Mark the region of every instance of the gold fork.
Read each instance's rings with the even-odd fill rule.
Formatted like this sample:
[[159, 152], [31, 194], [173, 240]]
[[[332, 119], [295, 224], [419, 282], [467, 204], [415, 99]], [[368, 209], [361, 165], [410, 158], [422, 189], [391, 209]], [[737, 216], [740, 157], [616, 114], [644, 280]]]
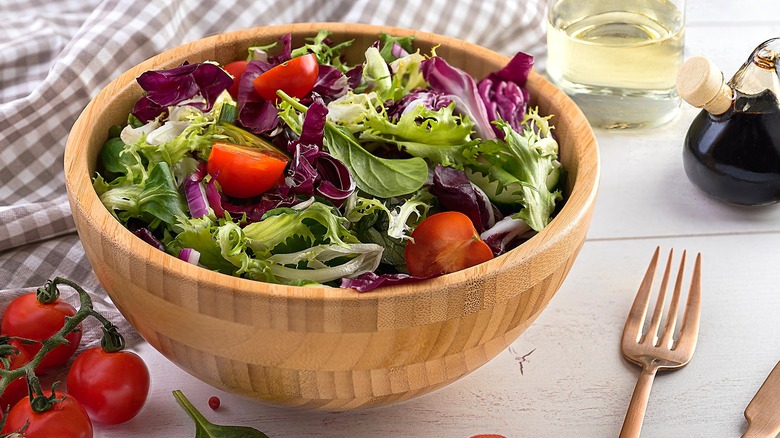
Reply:
[[681, 295], [686, 252], [683, 252], [669, 309], [663, 331], [659, 333], [668, 282], [672, 264], [673, 250], [670, 251], [656, 303], [648, 329], [643, 333], [646, 318], [649, 305], [651, 288], [659, 256], [660, 248], [656, 248], [626, 321], [621, 344], [622, 353], [627, 360], [642, 366], [642, 371], [637, 381], [620, 434], [620, 438], [639, 437], [653, 381], [658, 370], [671, 370], [681, 368], [691, 360], [696, 345], [700, 323], [701, 291], [701, 253], [697, 254], [681, 326], [678, 337], [674, 337]]

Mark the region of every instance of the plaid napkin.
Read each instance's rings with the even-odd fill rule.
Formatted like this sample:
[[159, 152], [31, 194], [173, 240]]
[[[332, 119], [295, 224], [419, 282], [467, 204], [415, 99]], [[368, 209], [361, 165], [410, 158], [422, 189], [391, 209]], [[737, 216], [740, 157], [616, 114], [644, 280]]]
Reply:
[[[243, 28], [299, 22], [352, 22], [397, 26], [442, 34], [473, 42], [509, 56], [521, 50], [536, 56], [538, 66], [545, 51], [544, 34], [545, 0], [507, 1], [461, 0], [219, 0], [2, 0], [3, 18], [0, 24], [0, 313], [12, 298], [44, 284], [47, 279], [60, 276], [74, 280], [91, 293], [97, 309], [109, 317], [133, 341], [139, 338], [113, 306], [94, 275], [77, 236], [66, 196], [63, 172], [63, 155], [67, 135], [77, 116], [102, 87], [130, 67], [162, 51], [210, 35]], [[94, 346], [101, 334], [94, 322], [85, 328], [84, 346]], [[72, 290], [62, 287], [63, 297], [75, 304]]]

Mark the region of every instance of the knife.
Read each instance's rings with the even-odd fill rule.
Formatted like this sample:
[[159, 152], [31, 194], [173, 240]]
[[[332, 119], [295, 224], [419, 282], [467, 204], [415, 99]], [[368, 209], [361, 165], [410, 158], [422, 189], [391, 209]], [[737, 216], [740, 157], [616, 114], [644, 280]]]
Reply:
[[780, 362], [778, 362], [747, 407], [744, 414], [748, 422], [748, 428], [742, 436], [744, 438], [776, 438], [780, 432]]

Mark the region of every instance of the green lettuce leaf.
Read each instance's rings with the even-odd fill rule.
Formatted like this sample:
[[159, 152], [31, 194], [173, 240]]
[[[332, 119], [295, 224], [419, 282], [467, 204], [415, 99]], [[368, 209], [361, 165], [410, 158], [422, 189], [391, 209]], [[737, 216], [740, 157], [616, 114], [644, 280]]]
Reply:
[[303, 241], [309, 246], [324, 243], [347, 247], [349, 243], [358, 243], [357, 238], [346, 228], [348, 221], [335, 213], [333, 208], [319, 202], [314, 202], [305, 209], [297, 210], [290, 208], [282, 208], [269, 211], [264, 219], [246, 226], [243, 231], [248, 240], [247, 244], [258, 257], [267, 257], [276, 252], [276, 248], [290, 240]]
[[504, 140], [494, 140], [483, 142], [477, 148], [480, 154], [477, 163], [471, 163], [466, 170], [470, 180], [482, 189], [492, 201], [501, 204], [509, 204], [515, 209], [519, 205], [522, 209], [511, 217], [524, 220], [533, 230], [540, 231], [549, 223], [556, 206], [556, 201], [563, 199], [561, 192], [554, 189], [553, 181], [557, 181], [560, 164], [557, 160], [557, 143], [553, 138], [547, 117], [540, 117], [537, 110], [530, 110], [525, 116], [524, 124], [525, 128], [522, 133], [515, 132], [510, 125], [502, 121], [494, 122], [504, 131]]
[[161, 222], [171, 226], [175, 225], [178, 218], [186, 217], [186, 203], [177, 190], [170, 167], [164, 162], [159, 162], [154, 165], [146, 178], [135, 184], [125, 179], [117, 181], [123, 185], [106, 185], [102, 178], [94, 181], [101, 201], [112, 214], [125, 224], [131, 218], [139, 218], [148, 223], [150, 229], [155, 229]]

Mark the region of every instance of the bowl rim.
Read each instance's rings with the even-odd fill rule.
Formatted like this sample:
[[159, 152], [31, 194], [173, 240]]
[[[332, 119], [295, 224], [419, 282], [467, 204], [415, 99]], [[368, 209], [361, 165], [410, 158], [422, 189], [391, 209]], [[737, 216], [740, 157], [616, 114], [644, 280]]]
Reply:
[[[193, 280], [200, 286], [217, 290], [226, 288], [244, 293], [290, 298], [315, 299], [329, 301], [388, 299], [425, 293], [449, 285], [461, 284], [480, 277], [486, 272], [501, 270], [502, 266], [520, 264], [557, 244], [582, 222], [590, 219], [598, 188], [600, 165], [596, 139], [585, 117], [567, 96], [533, 69], [528, 81], [549, 88], [552, 95], [543, 98], [571, 102], [573, 121], [579, 122], [584, 148], [579, 148], [577, 175], [563, 204], [556, 215], [543, 230], [516, 248], [500, 256], [470, 268], [418, 282], [384, 286], [365, 293], [354, 290], [324, 286], [303, 287], [283, 285], [236, 277], [191, 264], [165, 252], [160, 251], [138, 238], [110, 214], [100, 201], [92, 185], [87, 153], [79, 153], [82, 145], [76, 144], [73, 133], [81, 131], [89, 133], [90, 125], [88, 116], [98, 104], [110, 102], [111, 91], [118, 92], [137, 86], [135, 78], [145, 71], [178, 62], [190, 52], [234, 40], [261, 35], [282, 35], [288, 33], [316, 32], [321, 29], [345, 33], [355, 32], [379, 34], [385, 32], [395, 35], [410, 35], [445, 46], [459, 46], [474, 52], [476, 56], [491, 59], [505, 65], [510, 59], [491, 50], [457, 38], [405, 28], [354, 23], [319, 22], [315, 23], [298, 23], [242, 29], [206, 37], [164, 51], [130, 68], [103, 87], [84, 109], [72, 127], [67, 139], [64, 157], [65, 179], [68, 196], [73, 213], [79, 212], [84, 220], [104, 239], [118, 243], [127, 251], [135, 254], [166, 273]], [[185, 54], [175, 58], [169, 58], [172, 53]]]

